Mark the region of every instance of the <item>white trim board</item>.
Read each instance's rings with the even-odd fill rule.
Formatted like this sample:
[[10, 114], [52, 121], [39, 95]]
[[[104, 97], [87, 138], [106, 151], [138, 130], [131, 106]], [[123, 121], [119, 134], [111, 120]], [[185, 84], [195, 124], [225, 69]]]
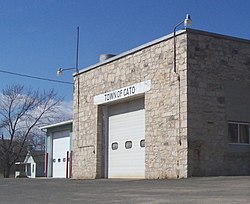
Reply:
[[142, 82], [138, 83], [118, 89], [108, 92], [98, 95], [94, 96], [94, 104], [97, 105], [103, 104], [126, 98], [144, 93], [150, 90], [151, 88], [151, 80], [149, 80]]

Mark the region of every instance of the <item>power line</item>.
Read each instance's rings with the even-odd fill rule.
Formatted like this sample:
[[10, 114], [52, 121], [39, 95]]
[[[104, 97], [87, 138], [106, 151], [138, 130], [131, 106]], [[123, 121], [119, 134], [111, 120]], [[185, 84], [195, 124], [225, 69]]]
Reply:
[[13, 75], [18, 76], [29, 78], [40, 80], [52, 82], [58, 83], [69, 84], [71, 85], [75, 83], [63, 81], [51, 79], [40, 77], [34, 76], [23, 74], [12, 72], [7, 71], [3, 70], [0, 69], [1, 74], [2, 73], [9, 74]]

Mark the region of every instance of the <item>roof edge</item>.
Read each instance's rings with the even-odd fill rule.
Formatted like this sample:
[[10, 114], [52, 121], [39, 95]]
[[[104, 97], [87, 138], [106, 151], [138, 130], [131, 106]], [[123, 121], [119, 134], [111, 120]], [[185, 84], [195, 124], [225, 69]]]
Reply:
[[[133, 53], [137, 52], [143, 49], [161, 42], [164, 41], [171, 39], [173, 37], [174, 33], [171, 33], [167, 35], [149, 42], [141, 45], [139, 46], [124, 52], [117, 55], [109, 59], [104, 61], [105, 62], [100, 62], [92, 65], [88, 67], [84, 68], [81, 70], [80, 70], [78, 74], [76, 73], [73, 74], [73, 76], [77, 76], [79, 74], [89, 71], [98, 67], [104, 65], [121, 58]], [[186, 29], [182, 29], [184, 30], [178, 30], [176, 33], [176, 35], [180, 35], [181, 34], [186, 33]]]
[[222, 34], [211, 32], [200, 30], [196, 29], [186, 28], [187, 33], [194, 33], [210, 36], [220, 38], [231, 40], [243, 42], [248, 43], [250, 43], [250, 40], [248, 39], [237, 37], [232, 36], [228, 35]]
[[42, 130], [55, 127], [65, 125], [72, 123], [73, 123], [73, 120], [68, 120], [66, 121], [65, 121], [53, 124], [41, 127], [38, 129]]
[[[99, 62], [95, 64], [89, 66], [80, 70], [79, 73], [74, 73], [73, 75], [74, 77], [80, 74], [91, 70], [101, 66], [109, 63], [126, 56], [133, 53], [137, 52], [143, 49], [156, 44], [170, 39], [173, 38], [174, 33], [172, 31], [172, 33], [149, 42], [119, 54], [103, 62]], [[184, 33], [195, 33], [203, 35], [211, 36], [215, 37], [220, 38], [231, 40], [238, 41], [246, 43], [250, 43], [250, 40], [242, 38], [221, 34], [210, 32], [200, 30], [196, 29], [186, 28], [185, 29], [179, 30], [176, 33], [176, 35], [180, 35]]]

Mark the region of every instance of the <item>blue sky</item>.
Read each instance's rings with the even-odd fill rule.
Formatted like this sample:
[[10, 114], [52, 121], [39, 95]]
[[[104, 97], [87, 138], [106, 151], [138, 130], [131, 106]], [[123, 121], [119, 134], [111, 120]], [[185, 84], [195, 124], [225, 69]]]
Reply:
[[[64, 72], [63, 76], [59, 78], [55, 75], [58, 67], [73, 67], [75, 63], [76, 41], [76, 27], [80, 26], [79, 68], [82, 69], [98, 62], [100, 54], [105, 53], [118, 54], [168, 34], [172, 32], [175, 25], [185, 18], [186, 12], [191, 15], [193, 22], [192, 28], [234, 36], [242, 38], [250, 39], [250, 1], [246, 0], [21, 0], [0, 0], [0, 70], [2, 70], [35, 76], [52, 79], [73, 82], [72, 71]], [[62, 84], [42, 81], [0, 73], [0, 89], [12, 84], [20, 84], [30, 87], [38, 88], [42, 90], [54, 88], [60, 96], [64, 96], [66, 101], [70, 101], [73, 97], [72, 93], [73, 89], [71, 85]]]

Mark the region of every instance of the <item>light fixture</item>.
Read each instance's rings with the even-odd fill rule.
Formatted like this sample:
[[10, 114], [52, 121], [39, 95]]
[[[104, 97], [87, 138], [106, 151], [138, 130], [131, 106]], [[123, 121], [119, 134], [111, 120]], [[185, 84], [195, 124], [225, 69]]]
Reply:
[[58, 68], [57, 75], [57, 76], [61, 76], [62, 74], [62, 70], [63, 72], [62, 68]]
[[[176, 31], [177, 27], [183, 24], [184, 24], [185, 28], [188, 26], [192, 25], [191, 15], [187, 14], [185, 19], [183, 20], [174, 27], [173, 40], [174, 47], [173, 48], [173, 65], [174, 73], [175, 73], [177, 77], [178, 95], [178, 130], [178, 143], [180, 147], [182, 145], [181, 132], [181, 80], [180, 75], [181, 74], [177, 73], [176, 64]], [[177, 146], [177, 154], [179, 154], [179, 149]], [[177, 178], [179, 178], [179, 174], [177, 174]], [[177, 170], [179, 170], [178, 168]]]
[[75, 69], [77, 73], [79, 71], [75, 68], [58, 68], [57, 72], [57, 76], [62, 76], [63, 71]]
[[183, 20], [174, 27], [174, 34], [173, 38], [174, 42], [174, 48], [173, 53], [174, 51], [173, 55], [174, 53], [173, 65], [174, 71], [176, 74], [176, 31], [177, 27], [178, 27], [182, 24], [184, 24], [185, 27], [193, 25], [192, 24], [191, 16], [188, 14], [187, 14], [185, 19]]
[[75, 71], [78, 77], [79, 72], [78, 67], [79, 50], [79, 25], [77, 28], [76, 44], [76, 62], [75, 67], [71, 68], [58, 68], [57, 72], [57, 76], [61, 76], [63, 72], [64, 71], [71, 70], [75, 69]]
[[184, 21], [184, 25], [185, 27], [193, 25], [192, 24], [191, 16], [188, 14], [187, 13], [185, 20]]
[[[78, 67], [79, 49], [79, 26], [77, 27], [76, 38], [76, 58], [75, 67], [65, 68], [63, 68], [59, 67], [57, 71], [57, 76], [61, 76], [64, 71], [71, 70], [75, 70], [74, 76], [76, 79], [74, 83], [74, 91], [77, 90], [76, 96], [75, 96], [77, 99], [77, 115], [73, 114], [76, 119], [74, 119], [74, 121], [76, 120], [76, 129], [74, 133], [75, 137], [76, 137], [78, 142], [77, 146], [80, 148], [83, 147], [79, 145], [80, 138], [79, 140], [80, 134], [80, 115], [79, 117], [80, 110], [79, 112], [80, 106], [80, 79], [79, 75], [80, 75]], [[70, 178], [72, 177], [72, 173], [70, 169]], [[95, 151], [92, 152], [95, 153]], [[69, 167], [72, 168], [72, 167], [73, 166]], [[75, 110], [75, 107], [74, 108]], [[71, 153], [72, 155], [72, 152]]]
[[[76, 93], [77, 101], [77, 122], [76, 139], [77, 137], [79, 142], [79, 127], [80, 122], [79, 118], [80, 100], [80, 86], [79, 71], [78, 67], [79, 45], [79, 25], [77, 28], [76, 45], [76, 56], [75, 67], [67, 68], [58, 68], [57, 72], [57, 76], [61, 76], [64, 71], [71, 70], [75, 70], [74, 78], [75, 76], [76, 78], [76, 80], [74, 84], [75, 85], [74, 89], [74, 91], [76, 86], [77, 88], [77, 95]], [[70, 169], [69, 178], [73, 177], [72, 176], [72, 164], [70, 165]], [[72, 152], [71, 150], [70, 157], [70, 162], [72, 163]]]

